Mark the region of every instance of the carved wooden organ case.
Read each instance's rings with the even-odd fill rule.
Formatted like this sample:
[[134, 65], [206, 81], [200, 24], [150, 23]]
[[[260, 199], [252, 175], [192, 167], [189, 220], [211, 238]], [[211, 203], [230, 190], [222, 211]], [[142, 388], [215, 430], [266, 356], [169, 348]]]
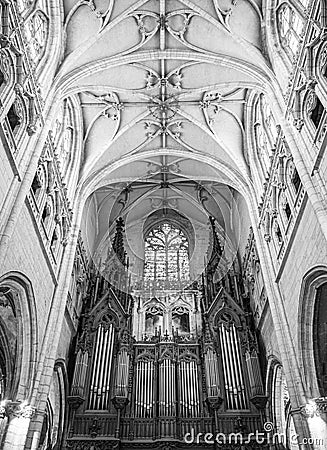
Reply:
[[[129, 292], [126, 255], [123, 245], [123, 222], [118, 220], [113, 247], [121, 263], [118, 269], [110, 267], [106, 270], [117, 270], [115, 288], [102, 276], [94, 272], [85, 303], [85, 307], [76, 342], [70, 395], [68, 399], [70, 406], [70, 416], [67, 442], [70, 448], [90, 448], [92, 442], [97, 442], [100, 448], [151, 448], [154, 442], [173, 442], [176, 449], [190, 446], [183, 441], [185, 433], [241, 433], [245, 436], [262, 430], [266, 400], [259, 363], [256, 337], [251, 312], [246, 305], [239, 276], [234, 270], [227, 270], [212, 218], [213, 251], [202, 279], [202, 284], [195, 283], [183, 292], [163, 292], [155, 297], [138, 291]], [[162, 316], [161, 326], [147, 329], [149, 316]], [[180, 331], [172, 325], [173, 318], [180, 325]]]

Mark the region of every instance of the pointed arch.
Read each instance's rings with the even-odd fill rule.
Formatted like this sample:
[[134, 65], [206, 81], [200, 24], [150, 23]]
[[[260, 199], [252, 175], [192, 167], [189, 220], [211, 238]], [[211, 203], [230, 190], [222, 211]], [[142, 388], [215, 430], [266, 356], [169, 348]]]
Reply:
[[17, 334], [16, 341], [18, 350], [12, 381], [11, 392], [12, 398], [16, 398], [20, 400], [28, 400], [31, 393], [36, 367], [38, 344], [38, 337], [36, 315], [36, 307], [34, 294], [31, 282], [25, 275], [19, 272], [13, 271], [5, 274], [0, 277], [0, 288], [2, 303], [6, 308], [7, 301], [11, 306], [17, 321]]
[[315, 324], [315, 310], [319, 301], [317, 294], [319, 289], [327, 283], [327, 265], [322, 264], [311, 268], [303, 277], [299, 301], [299, 313], [298, 317], [299, 327], [298, 345], [301, 362], [303, 366], [305, 379], [309, 397], [313, 398], [320, 397], [321, 393], [321, 384], [319, 384], [317, 374], [317, 367], [315, 355], [317, 348], [317, 342], [314, 342]]

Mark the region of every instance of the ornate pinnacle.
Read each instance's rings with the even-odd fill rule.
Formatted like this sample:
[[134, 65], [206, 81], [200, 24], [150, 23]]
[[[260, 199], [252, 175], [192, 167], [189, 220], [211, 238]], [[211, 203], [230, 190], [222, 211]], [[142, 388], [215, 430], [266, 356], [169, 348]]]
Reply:
[[209, 219], [211, 223], [212, 228], [213, 240], [213, 254], [215, 254], [219, 256], [222, 256], [223, 251], [217, 234], [215, 223], [215, 218], [211, 216], [209, 216]]
[[124, 230], [124, 222], [122, 218], [118, 218], [116, 222], [116, 234], [115, 234], [112, 247], [117, 256], [121, 263], [125, 266], [126, 264], [126, 252], [124, 246], [124, 240], [123, 236]]

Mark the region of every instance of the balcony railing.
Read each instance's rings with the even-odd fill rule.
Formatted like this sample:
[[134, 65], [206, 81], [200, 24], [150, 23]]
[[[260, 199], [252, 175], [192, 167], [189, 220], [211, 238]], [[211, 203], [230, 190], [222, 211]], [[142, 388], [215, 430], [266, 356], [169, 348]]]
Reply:
[[116, 433], [117, 429], [117, 418], [112, 415], [101, 413], [96, 414], [76, 416], [74, 423], [73, 434], [70, 439], [91, 437], [99, 439], [108, 438], [118, 438], [122, 441], [145, 440], [159, 440], [166, 439], [184, 440], [186, 435], [189, 433], [196, 435], [199, 433], [212, 433], [213, 435], [218, 432], [227, 436], [234, 433], [241, 433], [245, 440], [250, 433], [263, 432], [261, 421], [259, 415], [242, 415], [241, 419], [235, 414], [227, 416], [218, 417], [217, 430], [211, 417], [188, 418], [158, 417], [154, 419], [126, 417], [122, 418], [120, 424], [119, 437]]

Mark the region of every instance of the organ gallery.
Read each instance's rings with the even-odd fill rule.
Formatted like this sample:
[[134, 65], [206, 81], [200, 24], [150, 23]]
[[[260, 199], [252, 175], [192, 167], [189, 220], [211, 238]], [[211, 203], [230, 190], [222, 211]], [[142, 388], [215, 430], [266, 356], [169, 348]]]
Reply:
[[90, 428], [94, 437], [106, 439], [107, 445], [112, 445], [118, 438], [123, 444], [123, 448], [134, 448], [158, 439], [177, 443], [178, 448], [188, 448], [183, 439], [187, 433], [235, 433], [241, 433], [246, 440], [248, 434], [263, 429], [266, 402], [258, 353], [258, 345], [248, 289], [236, 262], [229, 266], [217, 233], [214, 219], [210, 216], [207, 225], [210, 230], [211, 250], [203, 277], [198, 281], [190, 282], [188, 238], [182, 229], [174, 228], [165, 217], [151, 229], [145, 239], [145, 252], [150, 256], [145, 262], [144, 277], [134, 289], [127, 278], [128, 264], [124, 247], [124, 221], [118, 218], [112, 246], [101, 268], [101, 275], [95, 267], [91, 269], [80, 329], [75, 344], [74, 372], [69, 403], [72, 407], [68, 440], [74, 448], [79, 448], [79, 436]]

